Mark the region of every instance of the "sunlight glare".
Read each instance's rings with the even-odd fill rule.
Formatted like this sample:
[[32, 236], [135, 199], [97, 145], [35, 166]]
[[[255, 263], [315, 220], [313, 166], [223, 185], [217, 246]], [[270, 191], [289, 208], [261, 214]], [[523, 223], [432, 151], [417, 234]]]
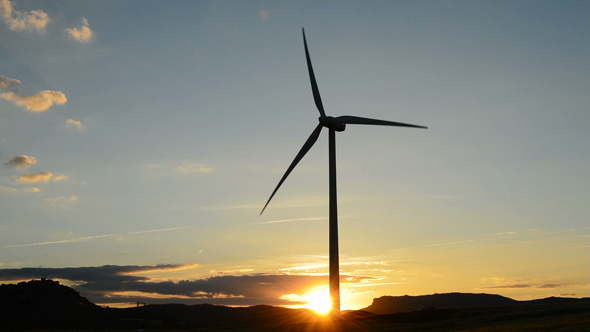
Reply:
[[309, 294], [302, 296], [302, 300], [308, 302], [308, 303], [305, 307], [313, 310], [322, 315], [325, 315], [329, 313], [331, 309], [331, 301], [329, 291], [327, 287], [321, 287], [313, 289]]

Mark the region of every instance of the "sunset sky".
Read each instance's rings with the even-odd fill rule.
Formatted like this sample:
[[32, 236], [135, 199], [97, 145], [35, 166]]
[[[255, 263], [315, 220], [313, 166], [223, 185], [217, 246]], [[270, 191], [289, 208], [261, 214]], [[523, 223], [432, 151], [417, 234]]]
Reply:
[[590, 2], [584, 1], [18, 1], [0, 0], [0, 282], [9, 283], [44, 277], [72, 286], [95, 303], [120, 307], [128, 302], [245, 305], [302, 305], [313, 288], [327, 284], [328, 222], [328, 156], [326, 131], [280, 189], [262, 216], [260, 211], [287, 167], [317, 124], [318, 113], [311, 92], [300, 28], [305, 27], [308, 46], [327, 115], [353, 115], [428, 126], [427, 130], [396, 127], [349, 126], [337, 138], [342, 309], [366, 308], [375, 297], [456, 292], [493, 293], [524, 300], [555, 296], [588, 297], [590, 270]]

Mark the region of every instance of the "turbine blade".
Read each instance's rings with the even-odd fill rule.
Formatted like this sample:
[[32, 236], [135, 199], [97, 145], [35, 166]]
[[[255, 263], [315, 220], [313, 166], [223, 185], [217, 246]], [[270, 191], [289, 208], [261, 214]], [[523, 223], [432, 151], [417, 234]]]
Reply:
[[408, 124], [396, 122], [382, 120], [366, 118], [353, 116], [349, 116], [345, 115], [346, 116], [341, 116], [334, 118], [335, 121], [346, 124], [354, 124], [373, 125], [396, 126], [407, 127], [422, 128], [427, 129], [427, 127], [423, 126]]
[[308, 50], [304, 29], [302, 28], [304, 44], [308, 69], [311, 83], [312, 91], [315, 103], [322, 117], [326, 117], [324, 110], [322, 102], [317, 84], [314, 73]]
[[316, 142], [323, 126], [320, 123], [314, 130], [305, 143], [281, 179], [269, 198], [261, 212], [260, 215], [262, 214], [277, 191], [288, 176], [300, 161]]

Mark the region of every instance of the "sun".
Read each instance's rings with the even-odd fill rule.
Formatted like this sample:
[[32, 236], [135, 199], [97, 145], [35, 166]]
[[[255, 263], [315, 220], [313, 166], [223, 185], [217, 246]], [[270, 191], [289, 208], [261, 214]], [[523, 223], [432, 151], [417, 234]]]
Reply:
[[331, 309], [331, 301], [329, 291], [327, 287], [319, 287], [312, 290], [308, 293], [302, 296], [302, 300], [308, 303], [303, 307], [313, 310], [319, 314], [324, 315], [328, 314]]

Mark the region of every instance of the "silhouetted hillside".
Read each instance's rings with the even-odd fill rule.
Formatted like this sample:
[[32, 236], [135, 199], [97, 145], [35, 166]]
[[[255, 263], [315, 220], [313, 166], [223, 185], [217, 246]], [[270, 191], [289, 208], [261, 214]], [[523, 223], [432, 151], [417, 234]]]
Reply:
[[[76, 291], [55, 281], [42, 279], [0, 286], [0, 330], [37, 330], [41, 329], [64, 330], [105, 330], [174, 329], [219, 328], [246, 327], [256, 330], [255, 326], [298, 326], [304, 328], [323, 325], [321, 321], [312, 311], [304, 309], [290, 309], [263, 305], [235, 308], [210, 304], [193, 305], [173, 304], [151, 305], [124, 309], [103, 308], [91, 303]], [[459, 327], [469, 324], [476, 326], [492, 325], [500, 322], [510, 322], [550, 316], [555, 320], [570, 316], [576, 324], [590, 323], [590, 299], [557, 298], [553, 297], [534, 301], [517, 301], [497, 295], [480, 294], [450, 293], [419, 296], [384, 296], [373, 300], [373, 304], [365, 309], [346, 313], [342, 317], [342, 324], [368, 324], [367, 331], [376, 326], [392, 326], [398, 324], [419, 327], [425, 324], [437, 324], [444, 328], [445, 324], [453, 324]]]
[[101, 308], [90, 302], [85, 298], [80, 296], [78, 292], [66, 286], [61, 285], [56, 281], [41, 279], [15, 284], [0, 284], [0, 320], [3, 328], [16, 328], [20, 329], [33, 328], [75, 328], [86, 326], [95, 320]]
[[229, 307], [217, 305], [204, 304], [194, 305], [172, 304], [164, 304], [160, 305], [148, 305], [138, 309], [154, 313], [163, 319], [165, 325], [170, 327], [175, 326], [180, 327], [185, 326], [193, 328], [210, 327], [227, 327], [269, 325], [298, 324], [314, 322], [318, 320], [318, 316], [311, 311], [306, 309], [291, 309], [262, 305], [247, 307]]
[[141, 328], [166, 328], [179, 327], [188, 328], [211, 327], [227, 327], [284, 324], [294, 324], [314, 322], [319, 318], [312, 311], [304, 309], [291, 309], [262, 305], [237, 308], [207, 304], [195, 305], [170, 304], [152, 305], [122, 309], [114, 308], [103, 308], [92, 303], [71, 288], [60, 284], [56, 281], [43, 279], [15, 284], [0, 284], [0, 329], [22, 330], [31, 329], [118, 329], [135, 330]]
[[567, 303], [590, 302], [590, 298], [584, 298], [580, 299], [572, 298], [561, 298], [553, 297], [529, 301], [519, 301], [498, 295], [488, 294], [456, 293], [446, 293], [442, 294], [437, 294], [417, 296], [384, 296], [374, 299], [372, 304], [362, 310], [378, 315], [422, 310], [440, 308], [463, 307], [493, 306], [508, 305], [525, 304], [529, 303], [534, 304], [554, 304]]
[[523, 303], [540, 304], [557, 304], [578, 303], [590, 303], [590, 298], [586, 297], [587, 298], [573, 298], [553, 297], [548, 297], [550, 298], [539, 299], [527, 301], [519, 301]]

